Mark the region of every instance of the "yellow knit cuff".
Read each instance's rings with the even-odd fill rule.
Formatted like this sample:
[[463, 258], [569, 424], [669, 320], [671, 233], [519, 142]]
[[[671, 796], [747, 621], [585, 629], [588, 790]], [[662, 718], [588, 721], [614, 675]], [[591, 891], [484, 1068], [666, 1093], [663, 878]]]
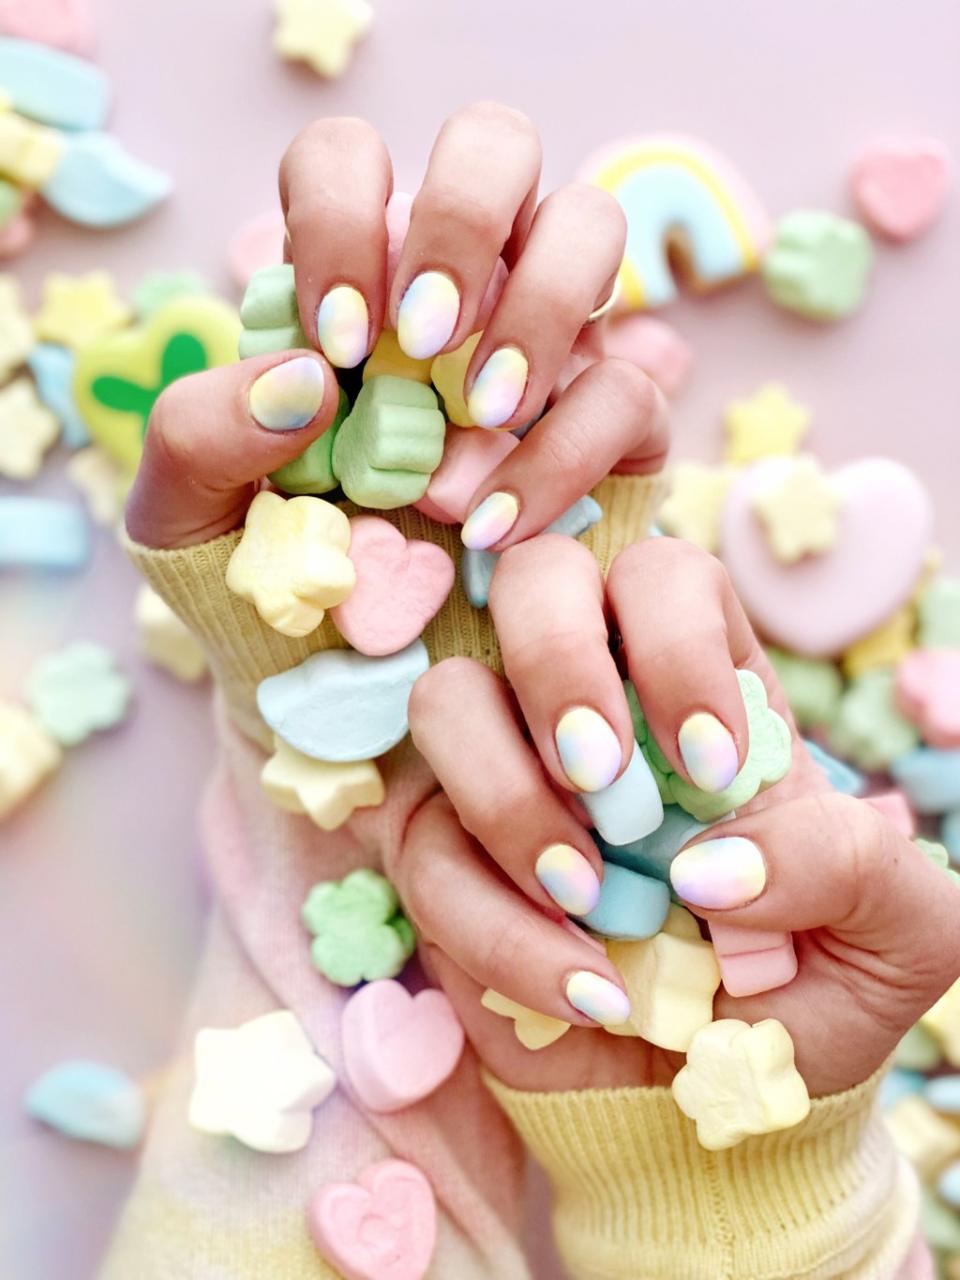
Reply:
[[555, 1093], [521, 1093], [488, 1076], [487, 1084], [550, 1179], [555, 1193], [554, 1224], [558, 1247], [574, 1280], [825, 1280], [829, 1277], [863, 1280], [895, 1276], [917, 1228], [919, 1192], [914, 1174], [896, 1151], [874, 1104], [881, 1071], [867, 1082], [842, 1094], [815, 1100], [808, 1119], [792, 1130], [747, 1140], [728, 1151], [709, 1152], [698, 1146], [693, 1123], [679, 1111], [668, 1088], [631, 1088]]
[[[238, 530], [203, 544], [176, 550], [155, 550], [124, 540], [129, 556], [153, 588], [200, 638], [234, 721], [246, 735], [270, 750], [272, 739], [256, 708], [256, 687], [264, 678], [296, 666], [317, 650], [346, 647], [328, 615], [316, 631], [300, 640], [282, 636], [262, 621], [252, 606], [228, 590], [225, 583], [226, 567], [243, 531]], [[499, 648], [489, 612], [471, 607], [458, 580], [462, 548], [458, 526], [437, 524], [410, 506], [393, 511], [376, 513], [396, 525], [407, 538], [431, 541], [445, 548], [458, 567], [458, 579], [445, 606], [426, 628], [423, 638], [433, 663], [453, 655], [468, 656], [502, 672]], [[618, 551], [646, 533], [660, 495], [660, 477], [609, 476], [593, 491], [604, 512], [602, 520], [580, 538], [592, 550], [605, 573]], [[345, 502], [342, 506], [348, 515], [358, 514], [359, 508]]]

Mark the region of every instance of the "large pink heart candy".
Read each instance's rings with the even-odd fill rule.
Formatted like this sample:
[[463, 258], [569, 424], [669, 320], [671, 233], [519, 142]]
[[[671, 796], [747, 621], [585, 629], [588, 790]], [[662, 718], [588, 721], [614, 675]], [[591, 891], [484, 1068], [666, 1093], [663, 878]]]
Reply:
[[398, 652], [417, 639], [445, 602], [454, 583], [455, 567], [450, 557], [441, 547], [422, 541], [407, 541], [395, 527], [379, 517], [361, 516], [351, 519], [351, 539], [349, 554], [356, 570], [357, 582], [349, 598], [329, 611], [343, 638], [358, 651], [368, 656], [384, 656]]
[[373, 1112], [393, 1112], [414, 1104], [435, 1091], [454, 1071], [464, 1045], [464, 1030], [448, 998], [439, 990], [427, 989], [412, 997], [400, 983], [389, 978], [367, 984], [352, 996], [343, 1010], [341, 1028], [343, 1059], [349, 1081], [362, 1103]]
[[349, 1280], [423, 1280], [435, 1249], [436, 1229], [436, 1205], [428, 1179], [414, 1166], [402, 1160], [387, 1160], [366, 1168], [356, 1183], [331, 1183], [321, 1189], [312, 1201], [307, 1214], [312, 1237], [326, 1260]]
[[861, 212], [876, 230], [894, 240], [905, 241], [919, 236], [935, 221], [945, 202], [950, 176], [949, 154], [943, 144], [933, 139], [889, 140], [875, 143], [860, 157], [852, 173], [853, 196]]
[[93, 45], [93, 21], [88, 0], [0, 0], [0, 33], [54, 46], [79, 55], [89, 55]]
[[742, 471], [728, 492], [721, 518], [721, 555], [736, 591], [752, 621], [767, 638], [798, 653], [815, 657], [836, 656], [882, 623], [909, 598], [919, 578], [932, 535], [933, 513], [929, 496], [915, 475], [899, 463], [883, 458], [862, 459], [833, 473], [832, 480], [842, 499], [835, 547], [829, 551], [785, 566], [772, 554], [763, 525], [753, 509], [754, 497], [783, 482], [792, 460], [770, 457]]

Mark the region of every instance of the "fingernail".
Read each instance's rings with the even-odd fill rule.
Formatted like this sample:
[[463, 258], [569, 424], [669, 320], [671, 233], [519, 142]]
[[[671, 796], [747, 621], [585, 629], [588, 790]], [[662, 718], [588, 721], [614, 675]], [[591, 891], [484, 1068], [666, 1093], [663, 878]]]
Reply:
[[609, 786], [619, 772], [622, 762], [622, 753], [616, 733], [599, 713], [589, 707], [575, 707], [564, 714], [558, 723], [555, 732], [556, 745], [564, 771], [574, 787], [580, 792], [595, 792]]
[[730, 731], [710, 712], [696, 712], [685, 720], [678, 733], [678, 745], [681, 757], [692, 782], [701, 790], [715, 794], [724, 791], [733, 781], [740, 768], [736, 744]]
[[249, 391], [248, 406], [251, 414], [258, 424], [267, 429], [277, 431], [289, 431], [305, 427], [316, 415], [324, 400], [324, 378], [321, 364], [311, 356], [293, 358], [269, 370], [256, 379]]
[[753, 842], [743, 837], [731, 836], [705, 841], [681, 851], [670, 866], [670, 881], [678, 896], [698, 906], [719, 909], [742, 906], [754, 900], [762, 891], [766, 882], [765, 866], [760, 850]]
[[535, 874], [541, 885], [550, 896], [564, 911], [577, 916], [586, 915], [595, 908], [600, 896], [600, 880], [588, 859], [575, 848], [566, 844], [558, 843], [548, 846], [539, 856], [535, 865]]
[[481, 502], [464, 523], [461, 534], [463, 545], [471, 550], [485, 550], [506, 535], [516, 522], [519, 512], [519, 503], [514, 495], [499, 491], [491, 494]]
[[608, 1026], [620, 1025], [628, 1020], [631, 1010], [630, 1000], [624, 991], [609, 980], [589, 971], [576, 971], [568, 980], [566, 986], [566, 996], [572, 1006], [577, 1010], [601, 1025]]
[[460, 309], [460, 294], [452, 279], [442, 272], [428, 271], [417, 276], [408, 287], [399, 306], [397, 334], [400, 347], [412, 359], [425, 359], [434, 356], [446, 346], [456, 327]]
[[499, 427], [514, 414], [523, 396], [527, 383], [529, 366], [526, 358], [517, 348], [507, 346], [494, 351], [483, 365], [476, 378], [468, 398], [467, 405], [469, 416], [477, 426], [485, 428]]
[[340, 284], [327, 292], [320, 304], [317, 314], [317, 334], [320, 347], [331, 364], [340, 368], [354, 368], [367, 354], [369, 336], [369, 313], [364, 297], [355, 287]]

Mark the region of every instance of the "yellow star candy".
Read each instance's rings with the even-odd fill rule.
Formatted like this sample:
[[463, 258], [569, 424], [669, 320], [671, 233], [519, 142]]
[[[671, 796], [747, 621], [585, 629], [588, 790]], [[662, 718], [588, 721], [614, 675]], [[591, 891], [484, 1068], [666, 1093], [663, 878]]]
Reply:
[[179, 679], [188, 682], [200, 679], [207, 670], [206, 656], [197, 638], [158, 594], [144, 583], [137, 594], [134, 609], [134, 619], [139, 650], [149, 662], [166, 670]]
[[916, 647], [915, 637], [917, 618], [917, 612], [913, 604], [907, 604], [898, 609], [886, 622], [862, 638], [844, 652], [842, 660], [844, 674], [851, 680], [872, 669], [897, 665], [904, 657]]
[[97, 445], [91, 445], [76, 451], [67, 464], [66, 472], [69, 479], [84, 497], [92, 519], [99, 524], [107, 526], [117, 524], [124, 500], [124, 488], [120, 470], [113, 460]]
[[475, 333], [467, 338], [461, 346], [446, 354], [435, 357], [431, 366], [431, 378], [434, 386], [443, 399], [445, 415], [449, 422], [462, 427], [472, 427], [476, 425], [470, 416], [464, 397], [464, 383], [467, 369], [483, 333]]
[[9, 100], [0, 89], [0, 173], [19, 184], [32, 190], [42, 187], [55, 172], [60, 162], [65, 146], [65, 140], [60, 132], [24, 118], [11, 110]]
[[753, 510], [763, 523], [772, 552], [781, 563], [792, 564], [809, 554], [821, 554], [832, 548], [836, 543], [838, 516], [843, 502], [836, 488], [824, 474], [815, 458], [805, 455], [784, 464], [782, 472], [783, 479], [753, 498]]
[[557, 1042], [570, 1028], [570, 1023], [528, 1008], [488, 988], [481, 997], [482, 1006], [493, 1013], [513, 1020], [516, 1038], [529, 1051], [537, 1051]]
[[0, 474], [16, 480], [32, 479], [39, 473], [44, 455], [57, 439], [61, 427], [55, 415], [38, 399], [32, 380], [22, 375], [0, 390]]
[[720, 516], [729, 487], [736, 473], [733, 468], [726, 466], [716, 467], [693, 462], [679, 463], [672, 471], [670, 492], [659, 511], [658, 522], [665, 533], [693, 542], [713, 554], [719, 547], [719, 526]]
[[363, 368], [362, 378], [363, 384], [375, 377], [384, 375], [404, 378], [428, 385], [431, 379], [431, 359], [417, 360], [410, 357], [400, 348], [396, 332], [384, 328]]
[[264, 789], [278, 807], [288, 812], [307, 815], [318, 826], [327, 832], [343, 825], [357, 808], [378, 806], [384, 802], [385, 790], [377, 765], [371, 760], [345, 763], [321, 761], [304, 755], [275, 736], [274, 741], [275, 754], [266, 762], [261, 774], [261, 782]]
[[339, 508], [319, 498], [304, 495], [287, 500], [273, 492], [261, 491], [248, 509], [243, 537], [229, 560], [225, 581], [229, 589], [254, 605], [264, 622], [282, 634], [296, 638], [308, 635], [322, 622], [326, 609], [345, 601], [356, 583], [355, 569], [347, 554], [350, 542], [350, 522]]
[[785, 388], [779, 384], [771, 383], [760, 388], [750, 399], [734, 402], [727, 409], [724, 416], [728, 437], [726, 461], [732, 464], [741, 465], [771, 456], [789, 456], [796, 452], [807, 431], [810, 415], [806, 408], [793, 400]]
[[367, 31], [373, 20], [373, 10], [367, 0], [276, 0], [277, 23], [274, 34], [274, 46], [281, 57], [306, 61], [319, 75], [330, 77], [339, 76], [347, 67], [354, 46]]
[[18, 283], [11, 275], [0, 275], [0, 380], [4, 379], [25, 361], [35, 342], [32, 325], [23, 307]]
[[61, 748], [27, 710], [13, 703], [0, 701], [0, 822], [4, 819], [39, 786], [46, 776], [58, 766], [62, 758]]
[[808, 1089], [795, 1066], [793, 1041], [781, 1022], [769, 1018], [752, 1026], [737, 1019], [723, 1019], [698, 1030], [687, 1049], [687, 1062], [673, 1080], [672, 1094], [682, 1112], [696, 1122], [698, 1142], [707, 1150], [718, 1151], [734, 1146], [747, 1137], [778, 1131], [798, 1125], [810, 1112]]
[[80, 349], [102, 336], [120, 329], [130, 321], [133, 312], [118, 295], [112, 278], [107, 272], [98, 271], [75, 277], [55, 272], [45, 278], [42, 305], [33, 322], [38, 339], [75, 349]]

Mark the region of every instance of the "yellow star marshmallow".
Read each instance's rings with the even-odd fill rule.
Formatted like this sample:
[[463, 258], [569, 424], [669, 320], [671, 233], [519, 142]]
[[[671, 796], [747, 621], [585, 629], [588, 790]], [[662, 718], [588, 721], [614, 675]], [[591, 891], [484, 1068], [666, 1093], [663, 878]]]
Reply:
[[713, 554], [718, 550], [720, 516], [729, 487], [736, 473], [734, 468], [727, 466], [713, 466], [692, 462], [678, 464], [672, 471], [670, 491], [659, 512], [658, 522], [665, 533], [693, 542]]
[[10, 110], [9, 100], [0, 89], [0, 173], [22, 186], [35, 190], [43, 186], [54, 173], [59, 165], [65, 146], [64, 136], [58, 131], [35, 123]]
[[112, 278], [107, 272], [98, 271], [75, 277], [55, 272], [45, 278], [42, 305], [34, 320], [35, 331], [40, 340], [76, 349], [80, 349], [102, 336], [124, 327], [131, 319], [132, 311], [118, 295]]
[[530, 1051], [538, 1051], [556, 1042], [570, 1029], [570, 1023], [528, 1008], [488, 988], [481, 998], [481, 1005], [491, 1012], [514, 1021], [514, 1029], [517, 1040]]
[[24, 363], [34, 344], [34, 332], [28, 316], [23, 309], [19, 285], [11, 275], [0, 275], [0, 380], [7, 378], [12, 371]]
[[400, 347], [396, 333], [390, 330], [383, 329], [371, 353], [363, 367], [362, 380], [365, 383], [374, 377], [386, 375], [399, 377], [429, 385], [431, 378], [431, 359], [417, 360], [406, 355]]
[[61, 748], [25, 708], [13, 703], [0, 701], [0, 822], [17, 808], [60, 763], [62, 756]]
[[896, 611], [886, 622], [862, 638], [843, 653], [842, 663], [844, 673], [848, 679], [854, 679], [872, 669], [897, 665], [904, 657], [916, 647], [915, 637], [917, 620], [917, 610], [911, 602]]
[[836, 543], [838, 517], [842, 504], [840, 494], [812, 456], [805, 455], [784, 464], [781, 480], [753, 498], [753, 510], [763, 523], [771, 550], [781, 563], [792, 564], [809, 554], [821, 554], [831, 549]]
[[284, 58], [306, 61], [318, 74], [328, 77], [338, 77], [348, 65], [354, 46], [368, 30], [373, 20], [373, 10], [367, 0], [276, 0], [276, 24], [273, 42], [277, 51]]
[[475, 425], [468, 411], [464, 395], [464, 385], [467, 369], [483, 333], [474, 333], [460, 347], [446, 354], [435, 357], [431, 365], [431, 378], [434, 386], [443, 399], [445, 414], [449, 422], [462, 427], [471, 427]]
[[194, 635], [159, 595], [144, 583], [137, 594], [134, 609], [134, 619], [139, 650], [149, 662], [166, 670], [179, 679], [188, 682], [200, 679], [207, 669], [207, 662], [203, 649]]
[[66, 471], [69, 479], [84, 497], [91, 516], [96, 523], [107, 526], [117, 524], [125, 497], [121, 472], [116, 464], [99, 446], [91, 445], [76, 451], [67, 464]]
[[960, 1127], [939, 1116], [921, 1095], [910, 1095], [902, 1098], [886, 1112], [883, 1118], [897, 1148], [925, 1178], [932, 1178], [960, 1154]]
[[806, 408], [793, 400], [781, 384], [771, 383], [760, 388], [751, 398], [735, 402], [728, 406], [724, 416], [728, 438], [726, 461], [736, 466], [771, 456], [789, 456], [796, 452], [807, 431], [810, 415]]
[[16, 480], [32, 479], [39, 473], [44, 455], [57, 439], [60, 429], [58, 419], [38, 398], [32, 380], [22, 375], [0, 389], [0, 474]]
[[296, 814], [306, 814], [320, 828], [330, 831], [342, 826], [357, 808], [379, 806], [385, 798], [385, 788], [376, 764], [372, 760], [344, 763], [322, 761], [304, 755], [275, 736], [274, 741], [275, 754], [266, 762], [261, 774], [261, 783], [277, 807]]

